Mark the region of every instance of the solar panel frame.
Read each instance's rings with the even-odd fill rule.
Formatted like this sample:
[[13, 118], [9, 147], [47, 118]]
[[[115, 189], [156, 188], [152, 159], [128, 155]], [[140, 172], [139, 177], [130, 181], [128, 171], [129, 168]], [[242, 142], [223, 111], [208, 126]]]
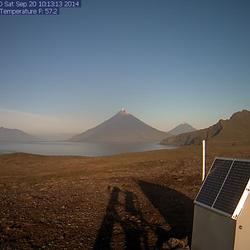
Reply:
[[207, 176], [203, 183], [201, 188], [198, 194], [195, 199], [198, 202], [204, 204], [209, 207], [212, 207], [216, 198], [217, 198], [219, 192], [222, 186], [227, 175], [229, 170], [233, 163], [233, 159], [228, 159], [216, 158], [213, 163]]
[[225, 212], [231, 215], [233, 215], [233, 214], [248, 183], [250, 175], [250, 162], [235, 160], [231, 169], [221, 190], [219, 193], [214, 205], [212, 206], [215, 208]]
[[[245, 163], [249, 164], [250, 160], [248, 159], [242, 159], [234, 158], [236, 159], [231, 158], [217, 157], [214, 160], [212, 165], [200, 189], [196, 197], [195, 198], [194, 203], [224, 215], [230, 217], [234, 219], [232, 215], [237, 207], [238, 203], [240, 200], [246, 188], [248, 181], [250, 177], [250, 174], [246, 177], [244, 182], [241, 186], [241, 189], [240, 194], [237, 199], [237, 204], [236, 201], [232, 207], [231, 205], [231, 209], [222, 209], [217, 205], [216, 207], [215, 205], [225, 184], [227, 185], [229, 184], [226, 184], [228, 176], [229, 176], [232, 169], [235, 163]], [[208, 205], [200, 201], [199, 200], [199, 196], [204, 186], [210, 175], [212, 170], [216, 167], [215, 164], [216, 160], [221, 160], [232, 161], [232, 163], [230, 167], [226, 176], [225, 176], [223, 184], [222, 184], [220, 189], [212, 205]], [[250, 168], [249, 166], [249, 172], [247, 173], [250, 173]]]
[[212, 168], [213, 168], [214, 163], [216, 160], [217, 159], [223, 159], [219, 157], [215, 157], [215, 158], [209, 170], [209, 171], [205, 177], [205, 178], [202, 183], [201, 188], [200, 187], [199, 191], [196, 196], [194, 200], [194, 202], [195, 202], [200, 203], [198, 202], [197, 202], [197, 198], [199, 195], [201, 191], [203, 186], [207, 179], [210, 173]]

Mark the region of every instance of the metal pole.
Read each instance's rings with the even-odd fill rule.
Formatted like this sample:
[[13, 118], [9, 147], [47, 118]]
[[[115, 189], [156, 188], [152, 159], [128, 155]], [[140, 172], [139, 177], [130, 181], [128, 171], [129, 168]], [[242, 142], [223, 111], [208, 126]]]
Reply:
[[205, 140], [202, 141], [203, 150], [203, 154], [202, 157], [203, 155], [202, 164], [202, 181], [204, 181], [206, 174], [206, 164], [205, 159], [206, 155], [205, 157], [206, 150], [205, 145]]

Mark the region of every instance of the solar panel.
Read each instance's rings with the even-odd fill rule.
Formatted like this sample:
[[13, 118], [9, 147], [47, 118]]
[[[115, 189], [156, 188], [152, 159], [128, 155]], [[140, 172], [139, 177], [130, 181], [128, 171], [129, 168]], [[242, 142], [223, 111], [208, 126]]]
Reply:
[[196, 201], [204, 204], [208, 206], [212, 206], [221, 188], [227, 174], [234, 160], [216, 159], [212, 167], [210, 172], [205, 181], [196, 199]]
[[196, 198], [196, 202], [200, 203], [217, 210], [232, 216], [237, 206], [246, 187], [250, 177], [250, 160], [238, 160], [217, 158], [211, 168], [210, 172], [202, 186], [200, 191]]
[[235, 161], [222, 188], [214, 205], [214, 208], [218, 209], [231, 215], [232, 215], [237, 206], [242, 195], [245, 189], [249, 179], [250, 175], [250, 162], [248, 161]]

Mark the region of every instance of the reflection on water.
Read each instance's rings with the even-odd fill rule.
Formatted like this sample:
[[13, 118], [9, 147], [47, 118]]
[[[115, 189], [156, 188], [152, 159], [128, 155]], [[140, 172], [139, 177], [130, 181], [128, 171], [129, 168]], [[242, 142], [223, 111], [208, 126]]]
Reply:
[[98, 156], [111, 155], [130, 152], [138, 152], [154, 150], [165, 149], [172, 149], [176, 147], [161, 145], [157, 143], [137, 144], [106, 144], [72, 142], [51, 142], [47, 141], [45, 142], [19, 143], [12, 143], [0, 142], [0, 154], [20, 152], [26, 153], [48, 155], [70, 155], [93, 156]]

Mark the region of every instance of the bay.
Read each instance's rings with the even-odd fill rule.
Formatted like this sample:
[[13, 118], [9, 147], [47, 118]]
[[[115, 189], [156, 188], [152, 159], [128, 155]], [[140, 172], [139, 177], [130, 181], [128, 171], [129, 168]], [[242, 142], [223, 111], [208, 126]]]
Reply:
[[45, 155], [56, 155], [89, 156], [103, 156], [119, 154], [124, 153], [135, 152], [139, 152], [164, 149], [173, 149], [177, 147], [172, 146], [168, 146], [162, 145], [158, 143], [148, 143], [126, 144], [118, 144], [96, 143], [70, 142], [56, 141], [42, 141], [40, 142], [32, 142], [28, 143], [20, 142], [0, 142], [0, 154], [17, 153], [25, 153]]

